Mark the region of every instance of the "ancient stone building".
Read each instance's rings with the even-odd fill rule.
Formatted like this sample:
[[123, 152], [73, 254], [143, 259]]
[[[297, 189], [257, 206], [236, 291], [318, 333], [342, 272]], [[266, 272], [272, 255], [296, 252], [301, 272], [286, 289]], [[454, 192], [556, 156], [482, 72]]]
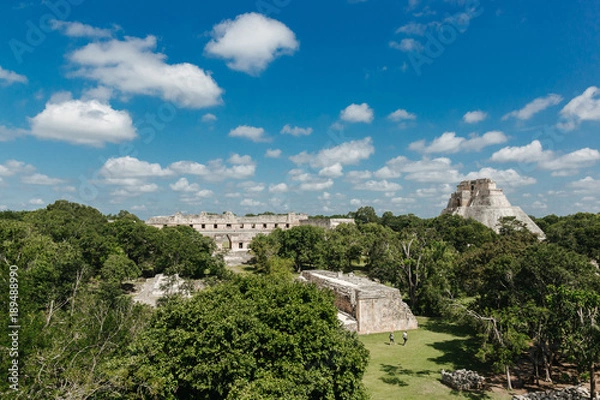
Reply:
[[360, 334], [365, 334], [397, 331], [418, 328], [418, 323], [407, 304], [403, 302], [400, 293], [397, 289], [380, 284], [365, 278], [357, 277], [352, 274], [320, 270], [308, 270], [302, 272], [301, 278], [323, 288], [327, 288], [333, 291], [335, 295], [335, 306], [343, 313], [340, 317], [348, 327], [355, 321], [356, 331]]
[[335, 229], [338, 225], [343, 224], [353, 224], [355, 223], [354, 219], [350, 218], [310, 218], [305, 220], [301, 220], [300, 223], [302, 225], [308, 225], [322, 227], [326, 229]]
[[219, 249], [237, 252], [247, 252], [251, 241], [258, 233], [268, 234], [277, 228], [285, 230], [300, 225], [301, 221], [308, 220], [308, 215], [292, 213], [279, 215], [237, 216], [231, 212], [226, 212], [222, 214], [211, 214], [202, 212], [196, 215], [185, 215], [180, 213], [170, 216], [159, 216], [150, 218], [145, 222], [149, 225], [160, 228], [171, 226], [187, 225], [195, 229], [203, 235], [214, 239]]
[[525, 225], [531, 232], [535, 234], [541, 239], [545, 238], [545, 234], [520, 207], [511, 205], [501, 189], [498, 189], [495, 182], [488, 178], [464, 181], [459, 184], [456, 191], [451, 196], [447, 206], [441, 213], [446, 214], [459, 215], [465, 218], [472, 218], [493, 229], [494, 231], [499, 232], [499, 219], [503, 217], [514, 217]]

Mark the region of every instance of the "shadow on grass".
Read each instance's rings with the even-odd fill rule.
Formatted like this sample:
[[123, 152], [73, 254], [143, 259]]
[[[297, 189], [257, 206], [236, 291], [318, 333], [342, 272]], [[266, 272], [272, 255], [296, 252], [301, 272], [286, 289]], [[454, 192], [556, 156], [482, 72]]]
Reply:
[[468, 337], [473, 334], [472, 330], [467, 326], [449, 322], [438, 318], [431, 318], [426, 321], [421, 323], [419, 327], [421, 329], [427, 330], [432, 332], [448, 334], [455, 336], [462, 337]]
[[385, 376], [379, 378], [385, 383], [402, 387], [408, 386], [408, 384], [399, 377], [403, 376], [428, 376], [436, 372], [429, 370], [424, 370], [416, 371], [403, 368], [400, 364], [396, 365], [385, 364], [381, 364], [381, 371], [385, 372]]
[[488, 394], [480, 392], [466, 392], [462, 391], [452, 390], [450, 394], [453, 396], [459, 397], [463, 399], [478, 400], [480, 400], [491, 399], [491, 398]]

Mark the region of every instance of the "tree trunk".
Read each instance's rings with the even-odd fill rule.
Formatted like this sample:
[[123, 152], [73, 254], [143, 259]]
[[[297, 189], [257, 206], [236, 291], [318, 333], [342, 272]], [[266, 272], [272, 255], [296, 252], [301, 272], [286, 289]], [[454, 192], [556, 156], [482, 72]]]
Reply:
[[590, 400], [594, 400], [595, 398], [596, 385], [595, 378], [595, 370], [593, 362], [592, 365], [590, 367]]
[[506, 370], [507, 386], [508, 390], [513, 390], [511, 380], [510, 369], [508, 365], [505, 366]]

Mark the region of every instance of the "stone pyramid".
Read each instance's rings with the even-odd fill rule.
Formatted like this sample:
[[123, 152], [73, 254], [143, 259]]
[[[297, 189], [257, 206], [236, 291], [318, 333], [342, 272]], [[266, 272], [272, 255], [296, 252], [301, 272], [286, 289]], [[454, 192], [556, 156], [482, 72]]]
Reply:
[[442, 212], [442, 214], [460, 215], [465, 218], [472, 218], [489, 227], [498, 233], [499, 231], [499, 219], [503, 217], [513, 217], [525, 224], [527, 228], [541, 239], [545, 239], [545, 234], [520, 207], [511, 205], [501, 189], [498, 189], [495, 182], [488, 178], [463, 181], [457, 186], [457, 191], [452, 194], [446, 208]]

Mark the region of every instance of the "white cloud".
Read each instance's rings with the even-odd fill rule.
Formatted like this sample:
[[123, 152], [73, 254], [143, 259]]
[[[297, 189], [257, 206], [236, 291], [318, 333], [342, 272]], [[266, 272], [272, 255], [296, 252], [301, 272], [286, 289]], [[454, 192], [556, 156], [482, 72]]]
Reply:
[[37, 173], [29, 176], [24, 176], [21, 180], [24, 184], [39, 185], [56, 185], [61, 184], [66, 182], [62, 179], [49, 177], [46, 175]]
[[211, 160], [206, 165], [191, 161], [179, 161], [171, 164], [168, 169], [177, 173], [195, 175], [199, 176], [208, 181], [221, 181], [227, 179], [248, 179], [254, 175], [256, 168], [256, 164], [250, 156], [241, 156], [235, 153], [227, 160], [233, 166], [228, 166], [224, 164], [222, 159]]
[[350, 200], [350, 205], [354, 206], [358, 206], [362, 205], [362, 201], [358, 199], [355, 198]]
[[348, 122], [355, 123], [363, 122], [364, 123], [371, 123], [374, 117], [374, 113], [367, 103], [360, 104], [352, 104], [350, 105], [340, 112], [340, 116], [341, 120]]
[[241, 206], [250, 207], [254, 207], [259, 206], [264, 204], [259, 201], [254, 199], [243, 199], [240, 203]]
[[203, 123], [209, 123], [217, 121], [217, 117], [213, 114], [212, 113], [208, 113], [204, 115], [203, 115], [201, 119]]
[[157, 163], [151, 163], [129, 156], [123, 157], [111, 158], [106, 161], [98, 173], [100, 177], [104, 178], [103, 183], [107, 184], [128, 186], [132, 187], [137, 186], [145, 186], [147, 178], [172, 176], [174, 172], [169, 169], [164, 169]]
[[323, 168], [330, 167], [336, 164], [345, 165], [353, 165], [357, 164], [361, 161], [367, 159], [373, 154], [375, 150], [370, 137], [343, 143], [337, 146], [319, 151], [317, 154], [302, 152], [295, 156], [290, 156], [291, 161], [299, 165], [307, 163], [316, 168]]
[[170, 65], [165, 62], [166, 58], [164, 54], [154, 52], [157, 42], [155, 36], [148, 36], [144, 39], [127, 37], [123, 42], [115, 39], [104, 42], [95, 42], [73, 52], [69, 57], [70, 61], [80, 67], [73, 74], [94, 80], [107, 87], [118, 89], [124, 94], [130, 94], [156, 96], [185, 108], [202, 108], [222, 104], [221, 96], [223, 92], [210, 75], [191, 63], [182, 63]]
[[540, 97], [535, 99], [529, 103], [522, 109], [513, 111], [503, 116], [502, 120], [506, 120], [512, 117], [516, 118], [520, 120], [527, 120], [537, 113], [542, 111], [552, 106], [559, 104], [563, 99], [560, 95], [554, 94], [550, 94], [545, 97]]
[[88, 89], [83, 91], [81, 98], [81, 100], [97, 100], [101, 102], [106, 103], [113, 97], [113, 89], [101, 85], [94, 88]]
[[243, 125], [237, 127], [229, 132], [228, 136], [233, 137], [239, 137], [248, 139], [254, 142], [265, 142], [269, 140], [264, 136], [265, 132], [263, 128], [259, 128], [250, 126]]
[[416, 141], [409, 145], [409, 149], [425, 154], [442, 153], [451, 153], [475, 151], [479, 151], [488, 146], [503, 143], [508, 140], [504, 133], [499, 131], [490, 131], [481, 136], [473, 134], [469, 139], [456, 136], [455, 132], [445, 132], [439, 137], [434, 139], [432, 143], [428, 145], [425, 140]]
[[388, 117], [387, 118], [395, 122], [401, 122], [407, 120], [414, 120], [417, 118], [415, 114], [409, 112], [403, 109], [399, 109], [388, 115]]
[[524, 146], [511, 146], [503, 148], [492, 155], [490, 160], [497, 162], [537, 162], [549, 159], [553, 157], [553, 152], [543, 150], [541, 143], [536, 139], [529, 144]]
[[30, 174], [35, 171], [35, 167], [29, 164], [26, 164], [23, 162], [15, 160], [7, 160], [4, 164], [0, 164], [0, 176], [8, 177], [17, 174]]
[[40, 198], [33, 198], [28, 201], [28, 203], [31, 205], [40, 206], [45, 204], [45, 202]]
[[187, 179], [182, 177], [176, 183], [168, 185], [170, 186], [170, 187], [173, 191], [182, 192], [197, 192], [201, 189], [197, 183], [190, 184], [188, 180]]
[[125, 111], [114, 110], [110, 105], [96, 100], [83, 101], [79, 100], [71, 100], [55, 103], [51, 101], [46, 104], [44, 111], [29, 120], [31, 127], [30, 134], [41, 139], [57, 140], [79, 145], [87, 145], [95, 147], [101, 147], [107, 143], [118, 143], [131, 140], [137, 137], [136, 131], [129, 114]]
[[405, 173], [405, 179], [419, 182], [444, 183], [449, 181], [453, 182], [457, 182], [461, 180], [461, 175], [456, 167], [452, 165], [451, 159], [446, 158], [424, 159], [417, 161], [410, 160], [403, 156], [399, 156], [388, 161], [384, 167], [374, 173], [377, 178], [393, 178]]
[[286, 124], [282, 129], [280, 133], [283, 134], [289, 134], [293, 136], [306, 136], [310, 135], [313, 131], [314, 130], [310, 127], [306, 128], [302, 128], [298, 127], [297, 126], [293, 127], [289, 124]]
[[113, 197], [113, 202], [116, 202], [120, 198], [134, 197], [149, 193], [157, 192], [159, 189], [158, 185], [153, 183], [144, 183], [146, 184], [123, 186], [113, 191], [109, 194]]
[[501, 170], [497, 170], [493, 168], [485, 167], [476, 172], [472, 172], [463, 177], [461, 180], [471, 180], [483, 178], [490, 178], [496, 182], [499, 187], [518, 187], [530, 185], [537, 183], [536, 179], [531, 177], [523, 176], [513, 169]]
[[362, 171], [350, 171], [346, 174], [346, 178], [352, 182], [357, 181], [369, 179], [372, 177], [372, 173], [369, 171], [366, 170]]
[[402, 189], [402, 186], [396, 183], [385, 180], [379, 180], [381, 181], [373, 180], [368, 181], [364, 182], [354, 185], [354, 189], [357, 190], [378, 191], [389, 192], [397, 191]]
[[532, 203], [531, 207], [535, 209], [543, 210], [547, 208], [547, 204], [539, 201], [536, 201]]
[[411, 22], [398, 28], [395, 32], [396, 34], [401, 33], [409, 35], [423, 36], [427, 30], [428, 26], [427, 24], [415, 23], [416, 22]]
[[243, 189], [247, 193], [258, 193], [262, 192], [266, 188], [264, 184], [251, 181], [246, 181], [237, 185], [238, 187]]
[[595, 179], [589, 175], [584, 178], [573, 182], [568, 185], [575, 189], [579, 193], [589, 193], [597, 195], [600, 191], [600, 180]]
[[406, 38], [398, 42], [394, 41], [390, 41], [389, 45], [390, 47], [407, 53], [410, 52], [420, 52], [424, 50], [423, 45], [419, 41], [412, 38]]
[[395, 197], [391, 199], [390, 202], [394, 204], [412, 204], [416, 202], [417, 201], [413, 198], [397, 197]]
[[574, 129], [583, 121], [600, 121], [600, 98], [597, 97], [600, 95], [600, 88], [592, 86], [585, 90], [583, 94], [572, 99], [560, 112], [562, 122], [558, 124], [558, 127], [564, 130], [570, 130]]
[[265, 152], [265, 157], [270, 158], [278, 158], [281, 156], [282, 152], [280, 149], [267, 149], [266, 154]]
[[584, 148], [549, 160], [543, 160], [537, 165], [541, 168], [547, 170], [576, 170], [580, 168], [592, 166], [596, 164], [600, 159], [600, 153], [597, 149]]
[[10, 85], [14, 83], [21, 83], [25, 84], [29, 82], [26, 76], [18, 74], [15, 72], [3, 69], [4, 68], [0, 67], [0, 82], [2, 82], [6, 85]]
[[300, 184], [299, 189], [302, 191], [320, 191], [328, 189], [333, 186], [333, 182], [334, 183], [332, 179], [328, 179], [324, 181], [318, 181], [304, 182]]
[[259, 75], [274, 59], [283, 55], [292, 55], [298, 50], [299, 44], [294, 33], [285, 24], [257, 13], [247, 13], [238, 16], [233, 20], [226, 20], [214, 26], [211, 33], [212, 39], [205, 47], [206, 54], [229, 60], [226, 65], [231, 69], [244, 72], [252, 75]]
[[341, 163], [336, 163], [332, 165], [324, 168], [319, 171], [318, 175], [328, 177], [335, 178], [343, 176], [343, 167], [342, 167]]
[[500, 150], [492, 155], [491, 161], [502, 162], [510, 162], [537, 163], [537, 167], [543, 170], [547, 170], [554, 171], [552, 176], [569, 176], [577, 173], [578, 169], [595, 165], [600, 159], [600, 152], [595, 149], [585, 148], [563, 155], [558, 155], [554, 152], [549, 150], [543, 150], [541, 143], [537, 139], [527, 145], [520, 147], [507, 147]]
[[3, 125], [0, 125], [0, 142], [5, 141], [11, 140], [17, 137], [23, 136], [27, 134], [28, 132], [27, 130], [18, 128], [13, 128], [7, 127]]
[[463, 121], [471, 124], [480, 122], [486, 119], [488, 115], [487, 113], [480, 110], [475, 110], [477, 111], [470, 111], [466, 113], [463, 117]]
[[277, 184], [274, 184], [270, 185], [268, 191], [271, 193], [284, 193], [288, 191], [289, 189], [287, 184], [285, 183], [281, 183]]
[[50, 26], [53, 30], [57, 30], [66, 36], [73, 37], [82, 37], [95, 39], [104, 38], [111, 38], [113, 35], [113, 31], [109, 29], [102, 29], [93, 27], [89, 25], [83, 24], [79, 22], [72, 22], [56, 20], [50, 20]]

